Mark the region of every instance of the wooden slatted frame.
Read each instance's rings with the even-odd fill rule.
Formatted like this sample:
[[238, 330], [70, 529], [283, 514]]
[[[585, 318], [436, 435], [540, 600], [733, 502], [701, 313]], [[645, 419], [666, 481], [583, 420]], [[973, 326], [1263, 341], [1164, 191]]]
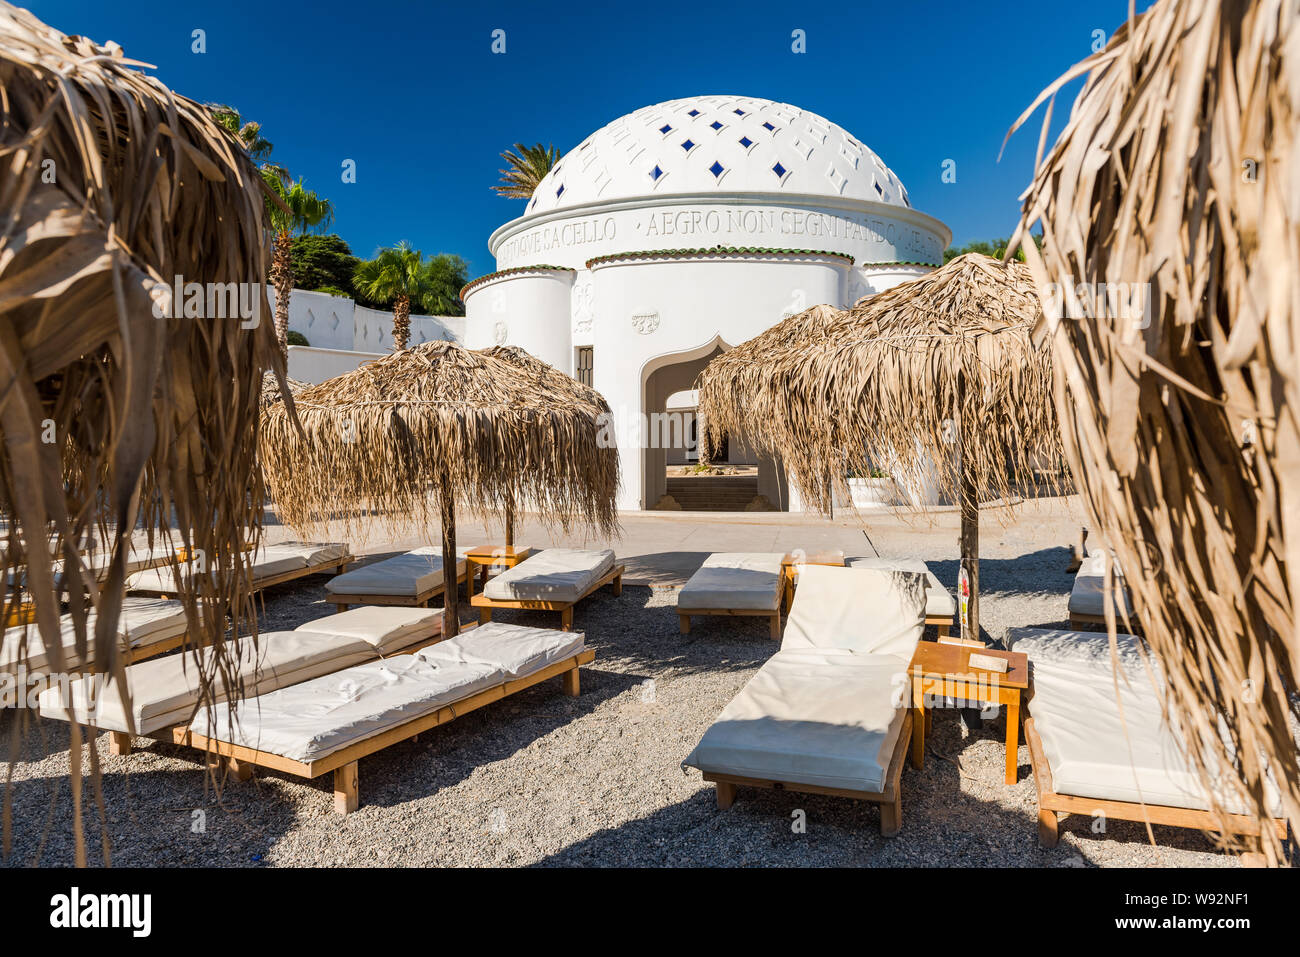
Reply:
[[[446, 584], [445, 576], [436, 586], [412, 596], [385, 594], [338, 594], [327, 591], [327, 599], [339, 612], [346, 611], [350, 605], [377, 605], [407, 607], [429, 607], [434, 599], [444, 595]], [[464, 585], [468, 588], [470, 577], [472, 573], [471, 563], [467, 561], [465, 571], [456, 575], [457, 586]]]
[[[1100, 812], [1108, 818], [1219, 832], [1223, 822], [1209, 811], [1160, 805], [1081, 797], [1056, 793], [1050, 769], [1032, 717], [1024, 721], [1024, 735], [1029, 748], [1038, 801], [1038, 838], [1040, 846], [1051, 849], [1059, 842], [1059, 825], [1062, 818], [1072, 813], [1090, 816]], [[1226, 820], [1230, 833], [1251, 836], [1259, 836], [1260, 830], [1258, 819], [1241, 815], [1227, 815]], [[1273, 819], [1273, 826], [1279, 839], [1285, 840], [1287, 836], [1287, 819]]]
[[334, 771], [334, 805], [337, 813], [346, 814], [359, 808], [359, 760], [475, 710], [554, 677], [562, 677], [564, 694], [576, 697], [580, 692], [579, 667], [594, 660], [595, 649], [585, 649], [577, 654], [525, 677], [506, 682], [387, 729], [341, 749], [316, 761], [302, 762], [269, 752], [264, 752], [196, 734], [184, 726], [173, 729], [173, 743], [193, 747], [204, 752], [208, 761], [219, 759], [227, 761], [233, 774], [243, 780], [250, 775], [253, 767], [262, 767], [309, 779]]
[[909, 750], [913, 724], [913, 713], [909, 710], [904, 713], [903, 724], [895, 744], [885, 776], [885, 788], [881, 793], [832, 788], [792, 782], [753, 778], [710, 772], [703, 773], [703, 780], [716, 784], [716, 798], [719, 809], [725, 810], [731, 806], [736, 796], [737, 786], [767, 788], [855, 799], [879, 804], [881, 808], [881, 834], [885, 837], [895, 837], [901, 828], [902, 812], [901, 778], [904, 761]]
[[690, 634], [690, 617], [719, 616], [750, 616], [765, 617], [769, 619], [770, 626], [769, 637], [773, 640], [780, 641], [782, 634], [781, 613], [779, 607], [774, 610], [751, 609], [703, 608], [679, 608], [677, 610], [681, 634]]
[[596, 581], [574, 601], [570, 602], [543, 600], [516, 600], [492, 599], [480, 593], [471, 597], [470, 605], [479, 609], [480, 623], [490, 622], [493, 609], [540, 610], [561, 612], [561, 630], [571, 631], [573, 623], [573, 610], [575, 605], [606, 585], [612, 585], [614, 596], [620, 596], [622, 591], [622, 579], [625, 569], [624, 565], [618, 564]]

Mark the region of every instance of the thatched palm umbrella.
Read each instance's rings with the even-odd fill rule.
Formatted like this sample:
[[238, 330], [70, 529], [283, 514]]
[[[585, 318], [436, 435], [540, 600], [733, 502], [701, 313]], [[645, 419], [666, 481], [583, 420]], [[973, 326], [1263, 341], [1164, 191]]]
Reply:
[[[113, 556], [100, 592], [85, 575], [98, 614], [94, 636], [86, 636], [87, 600], [81, 589], [69, 589], [79, 655], [102, 674], [121, 674], [121, 650], [115, 641], [131, 531], [137, 527], [180, 536], [186, 546], [203, 550], [217, 574], [199, 577], [184, 599], [193, 639], [217, 643], [215, 661], [223, 667], [224, 609], [249, 614], [243, 538], [260, 524], [260, 481], [255, 444], [262, 373], [276, 358], [270, 322], [250, 327], [239, 317], [194, 317], [169, 295], [177, 283], [241, 283], [253, 291], [261, 319], [268, 315], [262, 284], [267, 262], [261, 181], [251, 160], [200, 104], [174, 94], [155, 78], [140, 73], [118, 47], [62, 35], [19, 9], [0, 2], [0, 424], [0, 511], [8, 522], [0, 569], [7, 574], [23, 565], [40, 635], [61, 673], [60, 611], [54, 583], [54, 561], [85, 571], [75, 546], [94, 525]], [[74, 722], [71, 749], [77, 863], [85, 861], [80, 825], [81, 745]]]
[[967, 254], [921, 278], [898, 285], [812, 327], [812, 342], [792, 338], [786, 345], [758, 353], [738, 368], [715, 359], [700, 377], [700, 413], [710, 438], [716, 431], [742, 429], [759, 448], [782, 457], [805, 500], [825, 513], [837, 491], [847, 495], [846, 476], [885, 467], [904, 488], [917, 489], [931, 482], [960, 506], [962, 557], [970, 587], [964, 637], [978, 638], [978, 504], [981, 497], [1011, 498], [1018, 482], [1041, 460], [1059, 460], [1059, 435], [1051, 393], [1051, 366], [1048, 352], [1031, 344], [1029, 333], [1041, 310], [1030, 275], [1020, 263], [1003, 264], [980, 254]]
[[[725, 388], [712, 390], [713, 411], [727, 421], [739, 421], [743, 414], [742, 410], [757, 398], [761, 402], [765, 395], [759, 387], [765, 373], [763, 359], [775, 350], [797, 345], [823, 341], [833, 320], [843, 315], [843, 310], [826, 304], [819, 304], [783, 319], [754, 338], [741, 343], [713, 359], [706, 369], [708, 381], [725, 384]], [[701, 411], [697, 409], [706, 449], [721, 441], [724, 428], [710, 430], [704, 423]]]
[[[301, 430], [283, 403], [267, 409], [261, 435], [262, 459], [275, 505], [286, 523], [302, 530], [336, 523], [363, 535], [371, 508], [391, 530], [413, 521], [431, 523], [435, 512], [441, 524], [444, 575], [455, 569], [455, 506], [458, 500], [481, 514], [510, 514], [519, 501], [535, 505], [543, 519], [564, 527], [582, 521], [609, 535], [616, 531], [617, 449], [600, 438], [610, 408], [598, 393], [521, 350], [504, 346], [475, 351], [445, 342], [432, 342], [394, 353], [297, 394], [294, 402]], [[455, 634], [458, 627], [455, 587], [446, 589], [446, 634]]]
[[[1265, 762], [1283, 791], [1285, 815], [1300, 828], [1300, 767], [1288, 722], [1300, 683], [1300, 646], [1294, 604], [1300, 585], [1300, 367], [1300, 218], [1297, 149], [1300, 31], [1293, 2], [1220, 2], [1163, 0], [1116, 31], [1110, 45], [1065, 75], [1089, 74], [1061, 137], [1040, 166], [1026, 198], [1022, 232], [1040, 222], [1044, 232], [1043, 253], [1026, 244], [1027, 259], [1043, 291], [1048, 334], [1059, 372], [1055, 385], [1069, 459], [1092, 521], [1117, 554], [1143, 635], [1168, 672], [1172, 723], [1192, 745], [1197, 768], [1237, 768], [1243, 798], [1261, 819], [1269, 815]], [[1136, 309], [1110, 309], [1101, 284], [1126, 293]], [[1222, 717], [1230, 734], [1226, 744], [1216, 732]], [[1271, 836], [1265, 850], [1278, 859]]]
[[260, 407], [264, 410], [275, 404], [283, 401], [287, 390], [289, 395], [296, 395], [303, 390], [311, 387], [311, 383], [287, 377], [282, 379], [273, 372], [267, 371], [263, 376], [260, 398]]

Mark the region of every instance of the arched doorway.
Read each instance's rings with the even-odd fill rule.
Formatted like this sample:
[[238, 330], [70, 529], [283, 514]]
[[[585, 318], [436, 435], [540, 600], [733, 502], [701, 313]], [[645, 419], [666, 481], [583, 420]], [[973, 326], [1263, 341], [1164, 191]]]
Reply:
[[685, 486], [681, 481], [701, 460], [702, 427], [696, 415], [698, 397], [694, 389], [697, 378], [710, 361], [730, 347], [719, 337], [693, 349], [650, 359], [642, 368], [642, 405], [647, 433], [642, 452], [643, 508], [654, 508], [668, 495], [670, 480], [675, 488], [674, 500], [680, 507], [716, 510], [742, 510], [762, 495], [773, 509], [788, 509], [788, 497], [783, 474], [770, 457], [760, 455], [748, 446], [742, 435], [728, 436], [720, 448], [712, 449], [711, 464], [732, 467], [740, 474], [724, 476], [699, 476]]

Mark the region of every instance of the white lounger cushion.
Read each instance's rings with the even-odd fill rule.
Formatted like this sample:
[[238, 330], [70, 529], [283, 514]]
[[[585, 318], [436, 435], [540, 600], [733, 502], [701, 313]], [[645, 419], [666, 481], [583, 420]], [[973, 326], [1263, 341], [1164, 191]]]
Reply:
[[[270, 546], [256, 551], [251, 556], [251, 577], [254, 582], [289, 572], [306, 568], [313, 564], [327, 565], [329, 559], [310, 564], [305, 556], [307, 548], [286, 548], [282, 546]], [[137, 573], [127, 579], [127, 590], [173, 594], [179, 591], [178, 581], [186, 579], [178, 577], [176, 566], [165, 565]], [[193, 574], [199, 564], [195, 561], [188, 560], [180, 565], [180, 575], [186, 577]]]
[[[343, 595], [378, 595], [404, 597], [414, 597], [441, 586], [444, 578], [440, 547], [426, 546], [334, 576], [326, 585], [327, 592]], [[464, 559], [458, 557], [456, 573], [458, 579], [466, 569]]]
[[195, 733], [303, 762], [318, 760], [353, 743], [502, 683], [502, 671], [489, 663], [464, 661], [446, 664], [409, 654], [360, 665], [259, 696], [240, 705], [233, 718], [228, 703], [196, 715], [190, 727]]
[[[135, 572], [169, 561], [174, 552], [174, 548], [158, 544], [150, 548], [142, 545], [131, 545], [127, 555], [125, 568], [128, 575]], [[111, 551], [101, 545], [94, 551], [82, 555], [82, 562], [96, 581], [102, 582], [107, 576], [111, 561]], [[27, 569], [24, 567], [10, 572], [8, 580], [10, 584], [26, 585]], [[54, 562], [52, 568], [56, 587], [61, 587], [66, 563], [62, 559]]]
[[906, 682], [906, 664], [893, 655], [854, 654], [842, 651], [788, 651], [783, 649], [769, 660], [726, 707], [684, 763], [705, 772], [874, 793], [883, 791], [888, 767], [906, 713], [899, 705]]
[[612, 550], [589, 550], [553, 548], [541, 551], [490, 580], [482, 593], [490, 599], [510, 601], [547, 601], [573, 603], [580, 599], [594, 583], [614, 567], [615, 556]]
[[[1105, 615], [1105, 595], [1104, 590], [1106, 563], [1111, 557], [1109, 551], [1099, 550], [1091, 553], [1085, 557], [1076, 575], [1068, 603], [1068, 610], [1070, 614], [1101, 617]], [[1133, 613], [1123, 575], [1118, 566], [1114, 566], [1112, 574], [1112, 599], [1115, 605], [1117, 618], [1127, 614], [1131, 618]]]
[[[1106, 634], [1016, 628], [1015, 650], [1026, 652], [1032, 665], [1032, 694], [1029, 705], [1057, 793], [1079, 797], [1208, 810], [1210, 800], [1187, 756], [1186, 746], [1164, 720], [1161, 706], [1163, 677], [1158, 662], [1152, 661], [1157, 685], [1139, 656], [1136, 637], [1124, 635], [1120, 637], [1120, 671], [1116, 680]], [[1229, 812], [1244, 812], [1244, 805], [1227, 786], [1220, 794]]]
[[456, 637], [430, 646], [415, 654], [431, 662], [450, 664], [457, 661], [469, 661], [492, 664], [502, 672], [504, 680], [513, 680], [525, 677], [581, 652], [585, 646], [584, 633], [535, 628], [498, 622], [489, 622]]
[[442, 609], [412, 608], [389, 606], [359, 606], [337, 614], [333, 614], [298, 626], [295, 631], [346, 636], [364, 641], [380, 654], [405, 647], [422, 637], [431, 637], [438, 633], [443, 613]]
[[245, 701], [236, 711], [233, 728], [228, 706], [196, 715], [190, 727], [197, 733], [303, 762], [318, 760], [338, 750], [433, 711], [576, 655], [584, 646], [583, 634], [497, 623], [489, 623], [410, 655], [362, 665]]
[[679, 609], [710, 609], [777, 610], [781, 597], [781, 575], [782, 553], [715, 553], [708, 557], [680, 591], [677, 603]]
[[[1008, 628], [1005, 641], [1008, 650], [1025, 653], [1033, 662], [1046, 660], [1087, 663], [1109, 670], [1113, 660], [1109, 641], [1105, 633], [1055, 629], [1023, 628]], [[1121, 633], [1116, 635], [1116, 653], [1122, 668], [1133, 673], [1140, 673], [1144, 667], [1141, 649], [1141, 639], [1133, 635]], [[1159, 664], [1152, 659], [1153, 668]]]
[[[258, 637], [256, 652], [251, 637], [239, 641], [237, 675], [243, 682], [246, 697], [352, 665], [373, 657], [374, 649], [365, 641], [345, 636], [296, 631], [266, 633]], [[136, 733], [147, 734], [189, 719], [199, 700], [199, 669], [193, 652], [140, 662], [125, 669]], [[130, 731], [116, 682], [90, 676], [69, 684], [70, 700], [77, 722], [91, 724], [103, 730]], [[66, 703], [58, 686], [43, 691], [39, 698], [41, 713], [47, 717], [66, 719]], [[213, 688], [219, 701], [227, 695], [224, 684], [218, 679]], [[210, 651], [202, 648], [196, 653], [207, 668]]]
[[925, 614], [927, 618], [936, 617], [951, 618], [956, 612], [956, 600], [922, 559], [895, 559], [875, 557], [851, 557], [844, 560], [846, 567], [857, 568], [894, 570], [922, 574], [926, 577], [926, 601]]
[[288, 557], [297, 557], [303, 559], [303, 564], [296, 567], [304, 567], [338, 561], [349, 553], [348, 543], [321, 543], [292, 541], [268, 545], [259, 551], [269, 560], [277, 560]]
[[914, 573], [884, 570], [809, 565], [804, 568], [784, 632], [781, 650], [810, 649], [847, 649], [862, 654], [884, 654], [898, 656], [906, 665], [924, 631], [925, 592], [923, 576]]
[[[130, 596], [123, 599], [117, 630], [118, 637], [125, 639], [134, 651], [185, 633], [187, 626], [183, 605], [179, 601]], [[32, 624], [6, 629], [0, 642], [0, 672], [14, 673], [21, 662], [30, 673], [44, 673], [51, 665], [49, 651], [41, 640], [37, 626]], [[77, 668], [81, 663], [76, 651], [76, 634], [71, 613], [60, 618], [64, 664], [67, 668]], [[93, 645], [96, 616], [92, 611], [87, 617], [87, 641]], [[26, 631], [26, 653], [20, 662], [19, 650]]]

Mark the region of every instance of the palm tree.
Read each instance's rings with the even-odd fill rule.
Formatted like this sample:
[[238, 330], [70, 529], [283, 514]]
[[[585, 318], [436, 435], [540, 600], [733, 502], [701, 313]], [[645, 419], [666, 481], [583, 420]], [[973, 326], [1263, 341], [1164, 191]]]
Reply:
[[554, 146], [544, 146], [539, 143], [532, 147], [517, 142], [512, 149], [500, 154], [507, 164], [507, 168], [500, 170], [502, 184], [492, 188], [500, 195], [509, 198], [530, 198], [539, 183], [561, 158]]
[[292, 234], [296, 231], [302, 234], [313, 228], [326, 228], [333, 220], [334, 208], [330, 201], [305, 188], [301, 179], [293, 183], [286, 182], [272, 164], [263, 164], [261, 173], [269, 194], [266, 198], [266, 208], [268, 219], [274, 232], [272, 265], [270, 276], [276, 292], [275, 332], [281, 350], [287, 357], [289, 305], [293, 284], [292, 253]]
[[252, 160], [260, 164], [264, 169], [270, 167], [283, 181], [290, 181], [290, 175], [285, 167], [270, 162], [269, 158], [273, 150], [273, 144], [262, 135], [261, 123], [254, 121], [245, 121], [238, 110], [228, 105], [223, 104], [209, 103], [207, 109], [214, 120], [237, 140]]
[[409, 341], [411, 303], [414, 302], [426, 309], [433, 308], [435, 297], [429, 267], [420, 251], [412, 249], [408, 242], [402, 241], [397, 246], [381, 249], [374, 259], [359, 264], [354, 275], [354, 285], [357, 291], [370, 300], [384, 302], [391, 301], [393, 305], [393, 331], [394, 349], [398, 351], [405, 349]]

